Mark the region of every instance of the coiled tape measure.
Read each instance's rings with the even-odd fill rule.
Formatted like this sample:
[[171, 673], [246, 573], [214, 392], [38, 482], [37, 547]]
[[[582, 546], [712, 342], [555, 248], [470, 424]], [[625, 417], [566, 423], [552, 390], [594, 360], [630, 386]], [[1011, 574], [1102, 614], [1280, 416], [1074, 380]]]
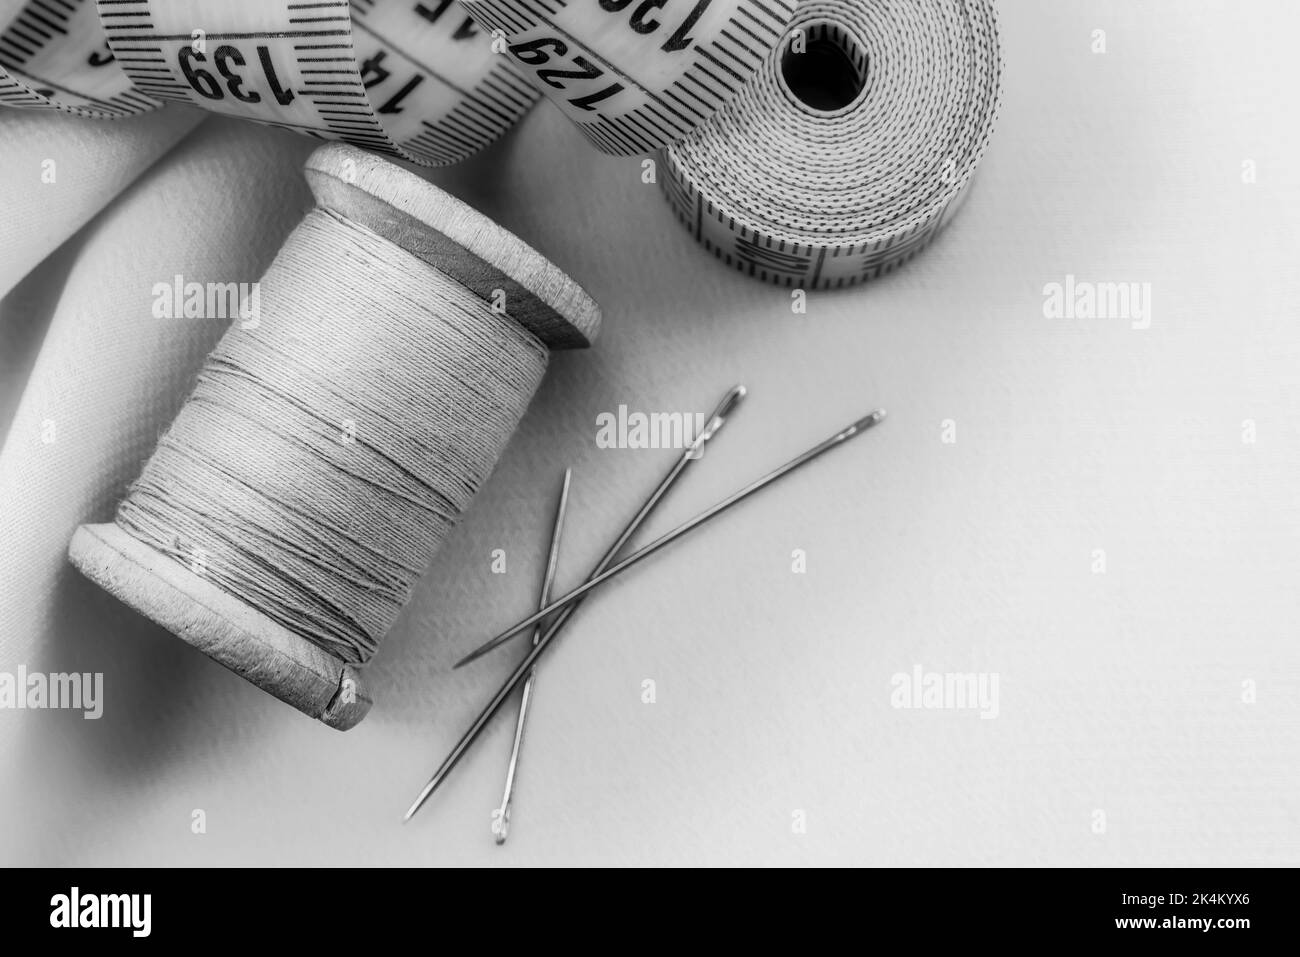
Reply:
[[760, 279], [803, 288], [840, 287], [890, 272], [923, 250], [950, 220], [965, 197], [990, 138], [1000, 96], [1001, 61], [994, 7], [989, 0], [804, 0], [782, 42], [748, 85], [712, 119], [663, 151], [667, 170], [659, 182], [681, 221], [704, 246], [728, 264]]
[[778, 44], [795, 8], [795, 0], [465, 0], [464, 6], [475, 19], [505, 40], [505, 48], [529, 79], [548, 95], [603, 152], [622, 155], [645, 153], [677, 141], [706, 120], [735, 96]]

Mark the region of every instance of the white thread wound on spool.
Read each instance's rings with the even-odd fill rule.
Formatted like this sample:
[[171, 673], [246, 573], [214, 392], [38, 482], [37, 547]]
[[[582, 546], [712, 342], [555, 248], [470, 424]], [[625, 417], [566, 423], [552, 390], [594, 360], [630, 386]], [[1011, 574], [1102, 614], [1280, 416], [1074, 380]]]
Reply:
[[[339, 385], [368, 370], [381, 377], [408, 373], [405, 362], [394, 368], [383, 346], [423, 341], [424, 326], [407, 324], [409, 334], [395, 337], [384, 330], [395, 298], [381, 282], [366, 290], [388, 263], [412, 257], [430, 269], [422, 286], [406, 297], [426, 304], [446, 298], [483, 317], [501, 340], [484, 344], [466, 368], [449, 361], [444, 374], [467, 386], [488, 381], [501, 405], [472, 406], [460, 423], [469, 430], [471, 413], [496, 428], [512, 427], [519, 415], [508, 396], [517, 391], [522, 407], [540, 375], [524, 353], [515, 353], [520, 335], [526, 348], [568, 349], [590, 346], [600, 327], [600, 307], [568, 276], [518, 238], [409, 171], [346, 144], [320, 146], [308, 159], [304, 170], [322, 215], [339, 219], [340, 230], [314, 215], [306, 228], [323, 239], [295, 287], [305, 328], [278, 353], [295, 359], [298, 349], [318, 348], [322, 333], [308, 320], [342, 302], [351, 303], [354, 334], [349, 355], [332, 354], [326, 395], [348, 394]], [[273, 696], [340, 731], [357, 725], [372, 703], [361, 669], [272, 617], [257, 603], [231, 594], [207, 575], [207, 552], [191, 554], [187, 564], [170, 537], [162, 543], [168, 554], [115, 523], [80, 525], [69, 543], [69, 558], [77, 568], [116, 597]], [[395, 441], [386, 462], [419, 475], [421, 467], [406, 468], [411, 458], [438, 444], [417, 412], [412, 437]], [[277, 260], [258, 321], [276, 324], [287, 273]], [[445, 489], [450, 500], [462, 486], [467, 498], [491, 464], [485, 447], [476, 473]], [[484, 370], [501, 361], [501, 349], [515, 356], [523, 370], [497, 379]], [[373, 269], [355, 267], [356, 244], [381, 253]], [[345, 642], [362, 658], [374, 642], [349, 635]], [[359, 521], [353, 508], [333, 515], [347, 532]], [[498, 329], [493, 320], [499, 303], [507, 307], [503, 316], [519, 329]], [[318, 507], [312, 500], [293, 500], [301, 513]], [[383, 385], [376, 394], [403, 396], [404, 390]], [[249, 594], [259, 594], [263, 582], [247, 580]], [[356, 293], [340, 297], [337, 287], [341, 282]], [[287, 257], [302, 244], [290, 236]], [[482, 331], [466, 324], [465, 336], [477, 337]], [[414, 381], [444, 387], [421, 374]], [[305, 496], [301, 481], [288, 486]], [[281, 477], [286, 471], [278, 462], [272, 472]], [[449, 429], [448, 442], [464, 437]], [[292, 552], [296, 562], [311, 550]], [[239, 457], [243, 448], [225, 451]]]
[[234, 325], [211, 355], [192, 394], [117, 514], [117, 525], [345, 662], [365, 663], [388, 630], [436, 549], [490, 472], [547, 369], [548, 349], [507, 315], [498, 314], [461, 285], [373, 232], [319, 208], [295, 231], [261, 283], [261, 322], [252, 329]]
[[964, 197], [990, 137], [998, 105], [1001, 65], [994, 8], [989, 0], [919, 0], [900, 4], [875, 0], [807, 0], [799, 5], [785, 40], [737, 97], [709, 121], [663, 153], [667, 170], [660, 183], [679, 218], [703, 245], [730, 265], [772, 282], [816, 288], [842, 286], [891, 271], [923, 249], [950, 219]]

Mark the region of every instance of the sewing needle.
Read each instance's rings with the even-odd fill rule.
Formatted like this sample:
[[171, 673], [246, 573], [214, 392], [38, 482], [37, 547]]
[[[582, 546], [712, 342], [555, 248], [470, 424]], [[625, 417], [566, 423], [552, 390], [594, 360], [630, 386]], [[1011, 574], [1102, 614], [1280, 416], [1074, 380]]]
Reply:
[[[535, 645], [530, 654], [500, 688], [464, 734], [405, 814], [404, 821], [409, 821], [465, 754], [483, 729], [520, 681], [531, 669], [543, 650], [556, 636], [581, 603], [580, 599], [567, 605]], [[706, 427], [685, 451], [608, 550], [588, 578], [595, 578], [610, 565], [624, 546], [653, 511], [690, 463], [702, 457], [705, 444], [716, 435], [737, 405], [745, 398], [747, 391], [743, 385], [737, 385], [726, 393], [707, 421]]]
[[581, 597], [602, 583], [624, 571], [758, 491], [792, 472], [833, 448], [879, 424], [885, 416], [884, 410], [877, 410], [759, 479], [697, 516], [644, 547], [531, 616], [519, 622], [473, 651], [453, 667], [458, 668], [473, 661], [504, 643], [531, 625]]
[[[534, 666], [529, 672], [523, 688], [507, 771], [501, 806], [492, 815], [492, 828], [497, 845], [504, 844], [508, 835], [513, 794], [518, 763], [537, 668]], [[554, 520], [548, 558], [539, 600], [539, 607], [544, 607], [548, 602], [555, 577], [571, 482], [572, 469], [566, 469]], [[541, 638], [542, 627], [540, 623], [534, 628], [533, 641], [534, 647]]]

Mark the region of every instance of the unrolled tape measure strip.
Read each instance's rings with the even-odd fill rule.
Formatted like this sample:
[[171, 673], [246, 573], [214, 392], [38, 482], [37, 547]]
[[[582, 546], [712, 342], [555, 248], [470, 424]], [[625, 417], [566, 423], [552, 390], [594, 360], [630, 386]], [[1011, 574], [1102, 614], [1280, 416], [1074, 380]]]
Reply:
[[117, 118], [148, 111], [160, 104], [135, 90], [107, 46], [93, 0], [0, 0], [0, 104], [19, 107], [55, 109], [90, 118]]
[[156, 106], [159, 99], [186, 102], [217, 112], [335, 139], [426, 165], [448, 165], [472, 155], [508, 130], [536, 100], [537, 92], [521, 78], [508, 57], [496, 55], [485, 32], [452, 0], [119, 0], [0, 0], [0, 103], [23, 107], [49, 107], [98, 118], [122, 117]]
[[445, 165], [464, 159], [496, 139], [530, 107], [537, 95], [504, 58], [493, 53], [487, 37], [453, 0], [352, 0], [223, 0], [97, 0], [112, 51], [140, 91], [160, 98], [192, 102], [209, 110], [346, 141], [368, 149], [427, 165]]
[[780, 42], [797, 0], [467, 0], [463, 7], [454, 0], [81, 0], [0, 0], [0, 77], [0, 102], [15, 106], [54, 107], [93, 117], [118, 117], [153, 107], [157, 98], [191, 102], [207, 109], [339, 139], [421, 163], [444, 164], [464, 158], [494, 139], [531, 105], [539, 89], [551, 96], [601, 150], [616, 154], [645, 153], [681, 139], [733, 98]]
[[994, 9], [990, 0], [804, 0], [782, 42], [742, 92], [708, 122], [665, 151], [666, 172], [660, 181], [680, 220], [720, 259], [754, 276], [787, 285], [814, 288], [842, 286], [891, 271], [923, 249], [947, 223], [965, 195], [990, 137], [998, 106], [1001, 64]]
[[623, 155], [645, 153], [681, 139], [734, 97], [779, 43], [797, 0], [464, 0], [470, 14], [501, 39], [526, 76], [554, 100], [601, 151]]

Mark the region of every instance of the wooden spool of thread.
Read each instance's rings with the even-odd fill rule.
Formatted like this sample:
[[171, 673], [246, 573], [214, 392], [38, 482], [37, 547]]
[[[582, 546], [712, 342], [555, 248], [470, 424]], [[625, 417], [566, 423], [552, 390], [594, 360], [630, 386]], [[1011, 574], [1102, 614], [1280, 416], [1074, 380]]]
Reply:
[[391, 625], [445, 535], [489, 473], [538, 387], [551, 349], [587, 347], [600, 327], [599, 307], [572, 279], [516, 237], [413, 174], [348, 145], [334, 144], [319, 148], [307, 161], [306, 174], [318, 204], [291, 235], [261, 281], [258, 321], [237, 320], [210, 355], [192, 393], [110, 524], [80, 526], [70, 545], [70, 561], [107, 591], [271, 694], [338, 730], [354, 727], [372, 704], [360, 670]]

